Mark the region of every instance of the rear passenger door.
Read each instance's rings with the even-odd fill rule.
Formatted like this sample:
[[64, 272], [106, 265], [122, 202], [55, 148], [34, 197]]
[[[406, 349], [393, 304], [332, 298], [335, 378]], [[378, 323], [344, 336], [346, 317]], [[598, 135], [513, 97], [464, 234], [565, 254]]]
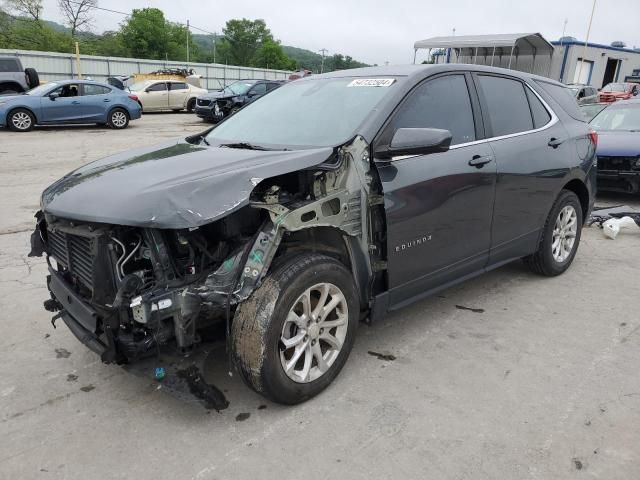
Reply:
[[169, 88], [169, 107], [172, 109], [181, 109], [185, 108], [186, 102], [190, 92], [188, 85], [184, 82], [168, 82]]
[[470, 74], [454, 73], [430, 78], [421, 83], [404, 99], [375, 142], [375, 150], [388, 146], [397, 128], [437, 128], [449, 130], [453, 134], [452, 145], [448, 152], [397, 157], [391, 161], [375, 160], [383, 189], [387, 228], [388, 277], [392, 308], [465, 275], [482, 270], [488, 259], [496, 173], [496, 166], [489, 143], [476, 141], [484, 137], [478, 103]]
[[111, 93], [111, 89], [105, 86], [92, 84], [83, 84], [82, 88], [81, 105], [85, 119], [91, 122], [95, 121], [98, 122], [106, 120], [106, 111], [110, 108], [111, 98], [109, 94]]
[[568, 171], [566, 159], [576, 158], [575, 146], [568, 138], [568, 134], [553, 112], [528, 85], [519, 79], [500, 75], [479, 73], [474, 75], [481, 102], [485, 127], [495, 156], [497, 167], [497, 178], [493, 222], [491, 234], [492, 241], [489, 263], [495, 264], [529, 254], [535, 251], [541, 230], [563, 179]]

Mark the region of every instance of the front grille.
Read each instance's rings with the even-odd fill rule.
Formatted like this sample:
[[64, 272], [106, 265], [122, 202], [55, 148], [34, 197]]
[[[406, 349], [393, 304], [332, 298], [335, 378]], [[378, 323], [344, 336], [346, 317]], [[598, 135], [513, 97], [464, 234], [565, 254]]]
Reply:
[[211, 104], [211, 100], [201, 99], [197, 99], [197, 105], [200, 106], [208, 106]]
[[49, 252], [56, 260], [61, 265], [81, 281], [84, 285], [93, 291], [93, 272], [94, 256], [93, 239], [56, 230], [48, 230], [48, 240]]
[[601, 170], [626, 171], [631, 171], [636, 165], [636, 163], [640, 157], [619, 156], [598, 156], [598, 169]]

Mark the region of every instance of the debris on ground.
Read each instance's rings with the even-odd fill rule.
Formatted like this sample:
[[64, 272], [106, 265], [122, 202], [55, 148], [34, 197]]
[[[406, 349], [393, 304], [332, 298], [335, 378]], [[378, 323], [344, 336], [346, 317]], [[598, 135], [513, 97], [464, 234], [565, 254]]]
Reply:
[[480, 308], [474, 308], [468, 307], [461, 305], [455, 305], [455, 307], [456, 309], [469, 311], [476, 313], [484, 313], [485, 311], [484, 309]]
[[603, 233], [607, 238], [615, 239], [622, 228], [629, 229], [635, 229], [635, 227], [640, 227], [640, 212], [626, 205], [621, 205], [612, 207], [595, 207], [586, 223], [589, 226], [595, 225], [603, 229]]
[[384, 354], [372, 351], [368, 351], [368, 354], [377, 358], [384, 361], [392, 361], [397, 360], [395, 356], [391, 354]]

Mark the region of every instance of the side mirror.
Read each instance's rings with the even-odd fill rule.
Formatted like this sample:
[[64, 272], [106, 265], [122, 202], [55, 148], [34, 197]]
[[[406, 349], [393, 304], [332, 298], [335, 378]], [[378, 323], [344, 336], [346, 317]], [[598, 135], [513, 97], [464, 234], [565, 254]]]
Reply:
[[49, 97], [51, 101], [55, 101], [55, 99], [60, 97], [60, 93], [58, 92], [52, 92], [47, 96]]
[[399, 128], [393, 135], [390, 145], [382, 150], [376, 152], [376, 157], [386, 159], [390, 159], [395, 156], [410, 155], [422, 155], [449, 151], [452, 139], [452, 135], [450, 131], [442, 129], [428, 128]]

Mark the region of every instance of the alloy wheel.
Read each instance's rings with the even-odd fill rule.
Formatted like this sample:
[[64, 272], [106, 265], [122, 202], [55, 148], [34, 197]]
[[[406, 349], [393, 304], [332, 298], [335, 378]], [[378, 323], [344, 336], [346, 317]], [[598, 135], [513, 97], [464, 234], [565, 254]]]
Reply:
[[306, 383], [316, 380], [328, 371], [339, 355], [345, 340], [348, 328], [348, 308], [345, 296], [338, 287], [330, 283], [319, 283], [309, 288], [295, 301], [286, 318], [283, 326], [279, 344], [281, 365], [286, 375], [296, 383]]
[[577, 213], [575, 209], [572, 205], [566, 205], [559, 213], [555, 223], [552, 235], [552, 242], [551, 247], [554, 260], [559, 263], [566, 261], [572, 253], [575, 243], [577, 233], [578, 225]]
[[32, 124], [32, 119], [27, 113], [23, 112], [18, 112], [13, 115], [11, 119], [12, 123], [16, 129], [21, 130], [26, 130], [30, 128]]
[[125, 126], [127, 121], [127, 118], [125, 113], [121, 111], [117, 111], [112, 114], [112, 119], [111, 117], [112, 122], [116, 127], [121, 128]]

